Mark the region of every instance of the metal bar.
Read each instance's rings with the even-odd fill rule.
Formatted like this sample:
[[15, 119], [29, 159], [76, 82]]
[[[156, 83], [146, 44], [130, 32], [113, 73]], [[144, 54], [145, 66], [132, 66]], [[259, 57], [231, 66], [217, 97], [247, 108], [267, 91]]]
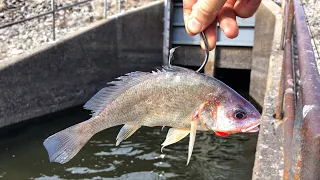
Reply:
[[107, 0], [104, 0], [104, 18], [108, 17], [107, 16]]
[[[301, 164], [302, 160], [301, 155], [301, 149], [303, 142], [303, 135], [304, 137], [302, 130], [303, 124], [302, 105], [301, 90], [298, 84], [299, 78], [299, 74], [296, 69], [295, 77], [296, 77], [296, 98], [296, 102], [295, 107], [296, 105], [295, 116], [293, 131], [292, 142], [290, 150], [291, 155], [288, 157], [290, 162], [290, 166], [291, 166], [288, 173], [288, 179], [291, 180], [298, 180], [302, 178], [300, 178], [301, 170]], [[296, 57], [294, 63], [296, 68], [298, 68], [297, 61]]]
[[286, 37], [285, 35], [286, 40], [291, 39], [292, 37], [293, 22], [294, 12], [293, 0], [290, 0], [289, 8], [287, 24], [287, 28]]
[[122, 12], [121, 11], [121, 0], [118, 0], [118, 13]]
[[48, 11], [48, 12], [43, 13], [32, 17], [21, 20], [14, 22], [6, 24], [2, 26], [0, 26], [0, 29], [4, 28], [9, 27], [16, 24], [22, 23], [26, 21], [28, 21], [41, 17], [52, 13], [52, 11]]
[[284, 103], [283, 101], [284, 107], [283, 106], [284, 111], [284, 115], [283, 119], [284, 125], [284, 179], [287, 180], [289, 179], [289, 171], [291, 167], [291, 154], [292, 140], [294, 123], [295, 113], [295, 92], [296, 92], [294, 87], [295, 83], [295, 80], [293, 76], [293, 65], [292, 52], [291, 39], [286, 39], [285, 46], [285, 56], [284, 61], [285, 59], [284, 72], [285, 75], [284, 86], [285, 91], [284, 96]]
[[[46, 15], [54, 13], [53, 12], [52, 10], [44, 13], [42, 13], [40, 14], [32, 17], [21, 20], [14, 22], [10, 23], [0, 26], [0, 29], [12, 26], [13, 25], [21, 23], [35, 19]], [[93, 1], [91, 0], [83, 0], [85, 1], [78, 2], [64, 7], [58, 8], [55, 10], [55, 12], [76, 6], [80, 5], [81, 4], [86, 3], [90, 1]]]
[[[238, 27], [240, 28], [243, 27], [248, 28], [253, 27], [254, 29], [255, 25], [253, 24], [242, 24], [238, 23]], [[184, 22], [173, 22], [172, 25], [175, 26], [181, 27], [185, 27], [185, 26]], [[220, 27], [220, 24], [217, 24], [217, 27]]]
[[173, 5], [174, 3], [174, 7], [183, 7], [183, 3], [181, 2], [174, 2]]
[[56, 9], [56, 13], [57, 12], [61, 10], [63, 10], [74, 7], [75, 6], [76, 6], [89, 2], [93, 0], [85, 0], [80, 2], [79, 2], [66, 6], [59, 8]]
[[302, 132], [304, 135], [304, 141], [302, 146], [301, 163], [301, 170], [300, 179], [320, 179], [320, 123], [319, 119], [320, 115], [320, 77], [318, 72], [314, 54], [309, 33], [309, 30], [306, 23], [306, 19], [302, 5], [301, 0], [294, 0], [295, 18], [295, 28], [297, 35], [298, 59], [298, 63], [300, 75], [301, 93], [302, 94], [298, 95], [302, 97], [303, 119], [299, 120], [304, 122]]
[[[293, 6], [293, 1], [291, 0], [287, 0], [284, 8], [285, 12], [282, 14], [285, 14], [285, 18], [284, 22], [286, 23], [284, 33], [283, 35], [285, 39], [283, 46], [284, 44], [284, 47], [288, 46], [284, 43], [289, 42], [286, 40], [290, 40], [290, 47], [291, 45], [292, 32], [293, 18], [294, 14], [293, 16], [294, 11]], [[285, 81], [285, 70], [286, 66], [285, 59], [283, 59], [281, 75], [279, 92], [278, 101], [278, 103], [276, 109], [276, 114], [275, 118], [278, 119], [283, 119], [284, 109], [283, 104], [284, 106], [283, 100], [284, 102]], [[285, 50], [285, 54], [290, 52]], [[291, 50], [290, 53], [292, 53]]]
[[55, 33], [55, 11], [56, 9], [55, 4], [55, 0], [51, 0], [52, 10], [52, 30], [53, 40], [54, 42], [56, 38]]
[[[216, 46], [231, 46], [248, 47], [253, 47], [253, 42], [242, 42], [238, 41], [238, 42], [231, 41], [227, 42], [221, 41], [217, 41], [216, 44]], [[200, 41], [198, 40], [188, 41], [172, 40], [171, 43], [175, 45], [199, 45], [200, 43]], [[198, 36], [200, 35], [197, 35], [194, 37]]]
[[284, 46], [285, 50], [284, 61], [283, 65], [284, 71], [283, 70], [284, 76], [282, 81], [284, 88], [282, 93], [283, 99], [283, 106], [282, 108], [284, 112], [283, 120], [284, 124], [284, 172], [283, 176], [284, 180], [288, 180], [291, 176], [289, 174], [291, 167], [292, 145], [293, 129], [294, 131], [295, 110], [296, 107], [295, 102], [295, 93], [296, 95], [295, 86], [295, 79], [293, 75], [294, 69], [292, 54], [292, 35], [293, 15], [294, 11], [293, 6], [293, 1], [291, 0], [289, 5], [287, 0], [286, 7], [289, 6], [289, 8], [286, 8], [286, 31], [284, 36], [285, 38]]
[[163, 41], [163, 65], [168, 65], [169, 51], [170, 47], [171, 49], [170, 38], [171, 20], [170, 17], [171, 19], [172, 5], [171, 0], [164, 0], [164, 20], [163, 18], [164, 24]]

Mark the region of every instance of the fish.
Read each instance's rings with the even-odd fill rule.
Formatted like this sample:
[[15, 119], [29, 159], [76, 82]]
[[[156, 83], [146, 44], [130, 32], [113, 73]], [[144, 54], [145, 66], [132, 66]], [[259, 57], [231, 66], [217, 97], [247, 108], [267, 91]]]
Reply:
[[170, 65], [150, 72], [145, 72], [137, 71], [125, 74], [108, 83], [108, 86], [103, 88], [94, 95], [83, 107], [92, 112], [92, 117], [84, 121], [67, 128], [50, 136], [44, 140], [43, 144], [48, 153], [50, 162], [54, 162], [63, 164], [71, 160], [92, 137], [94, 135], [106, 129], [116, 126], [123, 125], [115, 139], [117, 147], [123, 141], [127, 139], [139, 129], [143, 126], [150, 127], [163, 126], [170, 127], [164, 141], [161, 145], [161, 151], [165, 147], [178, 142], [189, 135], [189, 140], [187, 166], [190, 162], [197, 131], [212, 131], [218, 136], [224, 137], [236, 133], [247, 133], [259, 131], [260, 120], [261, 116], [259, 112], [253, 105], [231, 88], [216, 78], [182, 67]]

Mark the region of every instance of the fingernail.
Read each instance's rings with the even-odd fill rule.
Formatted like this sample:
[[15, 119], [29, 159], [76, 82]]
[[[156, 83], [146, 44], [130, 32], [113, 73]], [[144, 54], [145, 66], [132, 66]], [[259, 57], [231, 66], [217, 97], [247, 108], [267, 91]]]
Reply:
[[192, 18], [192, 19], [188, 21], [188, 27], [189, 31], [190, 31], [195, 34], [199, 33], [200, 32], [202, 28], [202, 24], [194, 18]]

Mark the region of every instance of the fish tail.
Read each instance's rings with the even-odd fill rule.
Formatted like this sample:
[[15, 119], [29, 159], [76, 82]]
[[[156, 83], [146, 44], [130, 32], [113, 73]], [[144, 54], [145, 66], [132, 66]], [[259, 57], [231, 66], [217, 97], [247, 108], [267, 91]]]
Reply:
[[49, 156], [50, 162], [56, 162], [62, 164], [66, 163], [74, 157], [88, 141], [88, 140], [96, 133], [92, 131], [90, 121], [86, 121], [81, 123], [80, 123], [63, 130], [47, 138], [43, 143], [47, 151]]

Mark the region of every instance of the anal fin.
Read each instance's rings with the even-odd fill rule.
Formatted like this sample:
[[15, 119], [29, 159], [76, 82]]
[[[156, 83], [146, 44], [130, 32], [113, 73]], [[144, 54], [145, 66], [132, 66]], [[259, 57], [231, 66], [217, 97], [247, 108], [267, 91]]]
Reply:
[[161, 145], [162, 145], [161, 151], [161, 153], [164, 147], [175, 143], [179, 141], [185, 137], [189, 134], [190, 130], [185, 128], [186, 129], [176, 128], [170, 128], [168, 132], [165, 140]]
[[192, 120], [191, 123], [190, 137], [189, 141], [188, 154], [187, 166], [189, 164], [193, 149], [196, 135], [198, 120]]
[[138, 125], [135, 125], [125, 124], [121, 129], [118, 134], [116, 140], [117, 140], [116, 142], [116, 146], [117, 146], [124, 140], [128, 138], [137, 130], [142, 126]]

